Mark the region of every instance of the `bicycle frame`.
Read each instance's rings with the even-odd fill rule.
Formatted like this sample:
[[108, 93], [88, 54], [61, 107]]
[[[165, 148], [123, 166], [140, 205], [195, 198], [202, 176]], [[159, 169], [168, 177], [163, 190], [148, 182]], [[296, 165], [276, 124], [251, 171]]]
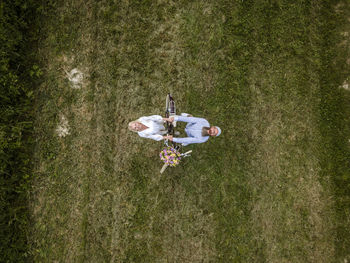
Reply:
[[[168, 118], [176, 115], [176, 111], [175, 102], [173, 98], [170, 93], [168, 94], [167, 95], [166, 102], [165, 117]], [[167, 121], [166, 123], [167, 135], [172, 135], [173, 137], [175, 132], [176, 122], [175, 121], [171, 123]], [[166, 146], [169, 146], [169, 140], [165, 140], [164, 142]], [[176, 143], [172, 142], [171, 143], [174, 148], [176, 148]]]
[[[176, 111], [175, 102], [170, 93], [168, 95], [167, 93], [166, 104], [165, 117], [168, 118], [176, 115]], [[175, 134], [176, 121], [171, 122], [173, 123], [167, 122], [166, 123], [167, 135], [171, 135], [174, 136]], [[175, 142], [167, 140], [163, 140], [166, 147], [170, 146], [174, 148], [179, 151], [181, 145], [177, 145]], [[182, 157], [189, 157], [192, 150], [186, 152], [181, 154]], [[168, 164], [164, 164], [159, 173], [163, 173], [168, 166]]]

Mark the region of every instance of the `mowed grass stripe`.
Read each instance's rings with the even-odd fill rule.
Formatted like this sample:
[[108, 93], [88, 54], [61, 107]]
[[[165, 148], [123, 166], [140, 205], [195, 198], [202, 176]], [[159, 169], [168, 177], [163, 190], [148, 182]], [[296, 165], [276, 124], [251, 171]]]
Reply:
[[320, 73], [321, 90], [320, 125], [323, 138], [322, 145], [323, 150], [321, 156], [320, 161], [322, 168], [322, 178], [328, 178], [327, 175], [331, 175], [331, 182], [322, 179], [323, 184], [332, 186], [335, 202], [332, 215], [335, 219], [334, 227], [336, 231], [335, 247], [336, 259], [340, 261], [349, 261], [350, 233], [349, 211], [350, 209], [350, 168], [348, 163], [350, 155], [350, 146], [349, 142], [350, 122], [349, 116], [350, 112], [350, 94], [347, 88], [350, 70], [349, 65], [349, 35], [350, 25], [349, 21], [350, 13], [350, 4], [346, 1], [340, 1], [335, 4], [329, 3], [323, 6], [323, 15], [329, 17], [330, 24], [322, 26], [323, 37], [322, 60], [322, 69]]
[[[252, 218], [255, 233], [255, 238], [266, 245], [265, 255], [268, 261], [275, 262], [279, 261], [283, 258], [287, 261], [310, 261], [329, 262], [334, 256], [332, 218], [323, 215], [330, 214], [332, 202], [329, 188], [324, 189], [319, 182], [320, 168], [318, 159], [321, 140], [318, 124], [320, 90], [317, 72], [319, 68], [316, 46], [320, 43], [318, 26], [321, 24], [320, 5], [301, 2], [287, 5], [280, 11], [267, 4], [258, 17], [263, 17], [262, 32], [258, 31], [262, 44], [267, 46], [262, 53], [257, 54], [258, 61], [255, 65], [256, 75], [253, 83], [257, 101], [253, 107], [252, 116], [256, 122], [253, 132], [253, 138], [256, 143], [255, 154], [251, 155], [254, 177], [250, 181], [256, 194], [253, 201]], [[286, 30], [288, 23], [293, 25], [293, 31]]]
[[[55, 18], [48, 23], [40, 50], [41, 57], [47, 71], [45, 80], [40, 90], [38, 102], [37, 129], [37, 134], [45, 134], [45, 137], [38, 140], [37, 154], [37, 171], [39, 175], [34, 186], [33, 196], [34, 208], [33, 249], [34, 259], [41, 261], [50, 261], [61, 260], [69, 262], [84, 261], [86, 218], [90, 184], [86, 181], [92, 173], [89, 166], [93, 150], [90, 143], [91, 125], [93, 116], [91, 107], [87, 102], [89, 87], [89, 75], [88, 60], [85, 54], [89, 53], [91, 38], [91, 12], [89, 3], [77, 1], [73, 2], [58, 2], [53, 6], [48, 6], [55, 14]], [[67, 78], [66, 73], [76, 67], [84, 73], [84, 78], [81, 89], [73, 89]], [[59, 138], [56, 129], [63, 115], [68, 120], [70, 136]]]
[[[212, 125], [217, 125], [223, 128], [223, 134], [218, 138], [212, 138], [206, 144], [190, 146], [195, 152], [186, 165], [187, 174], [186, 183], [186, 190], [193, 196], [200, 196], [200, 204], [204, 213], [213, 217], [213, 225], [215, 233], [215, 261], [238, 260], [244, 261], [250, 256], [246, 253], [254, 245], [250, 243], [252, 239], [248, 223], [249, 213], [248, 206], [250, 191], [246, 178], [247, 164], [247, 143], [246, 125], [240, 127], [246, 118], [246, 111], [249, 107], [251, 98], [245, 91], [246, 76], [249, 75], [249, 54], [245, 51], [250, 49], [251, 45], [243, 36], [233, 36], [232, 27], [237, 22], [237, 30], [244, 30], [248, 25], [239, 22], [244, 19], [245, 11], [238, 2], [224, 3], [210, 5], [196, 2], [190, 5], [185, 15], [187, 22], [184, 28], [184, 38], [187, 44], [188, 70], [187, 80], [191, 89], [187, 89], [187, 98], [186, 109], [196, 116], [206, 117]], [[241, 63], [245, 59], [247, 64]], [[245, 52], [240, 52], [243, 48]]]

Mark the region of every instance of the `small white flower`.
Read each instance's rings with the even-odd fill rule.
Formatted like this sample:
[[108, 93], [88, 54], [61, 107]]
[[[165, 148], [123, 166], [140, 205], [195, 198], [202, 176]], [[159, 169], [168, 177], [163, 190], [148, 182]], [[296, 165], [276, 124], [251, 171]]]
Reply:
[[344, 81], [341, 87], [345, 89], [345, 90], [349, 90], [349, 85], [347, 81]]
[[57, 128], [56, 127], [56, 131], [59, 137], [64, 137], [68, 135], [69, 135], [69, 128], [70, 130], [68, 123], [68, 122], [64, 116], [62, 114], [60, 122]]
[[66, 72], [68, 78], [72, 86], [72, 87], [76, 89], [81, 88], [83, 79], [84, 79], [84, 74], [76, 68], [75, 68], [70, 71], [71, 72]]

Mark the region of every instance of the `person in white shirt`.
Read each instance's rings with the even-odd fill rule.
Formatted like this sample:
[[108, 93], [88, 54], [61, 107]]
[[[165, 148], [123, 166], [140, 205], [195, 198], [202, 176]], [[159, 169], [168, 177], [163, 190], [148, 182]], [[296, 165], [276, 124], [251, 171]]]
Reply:
[[165, 129], [163, 124], [168, 119], [164, 118], [163, 118], [159, 115], [154, 115], [150, 116], [145, 116], [133, 121], [128, 124], [129, 130], [133, 131], [138, 133], [140, 137], [149, 138], [158, 141], [165, 139], [163, 135], [167, 133], [166, 129]]

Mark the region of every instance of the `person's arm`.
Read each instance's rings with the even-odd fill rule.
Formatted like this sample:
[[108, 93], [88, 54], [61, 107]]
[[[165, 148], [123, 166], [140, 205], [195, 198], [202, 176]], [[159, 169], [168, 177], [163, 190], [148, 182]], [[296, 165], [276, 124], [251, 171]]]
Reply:
[[177, 121], [192, 123], [206, 123], [207, 125], [207, 121], [205, 119], [196, 117], [190, 117], [180, 116], [176, 116], [175, 115], [174, 120]]
[[150, 119], [156, 121], [161, 121], [164, 119], [159, 115], [152, 115], [148, 117]]
[[138, 133], [140, 137], [152, 139], [158, 141], [162, 140], [163, 138], [163, 136], [158, 134], [146, 134], [142, 132], [140, 132]]
[[150, 120], [159, 122], [163, 122], [163, 118], [159, 115], [153, 115], [149, 116], [145, 116], [140, 118], [139, 119], [140, 122]]
[[173, 142], [178, 143], [180, 143], [184, 145], [185, 146], [189, 145], [190, 144], [196, 143], [200, 143], [204, 142], [204, 140], [200, 138], [192, 137], [184, 137], [180, 138], [178, 137], [174, 137], [173, 140]]
[[193, 115], [186, 113], [181, 113], [181, 116], [188, 117], [193, 117]]

